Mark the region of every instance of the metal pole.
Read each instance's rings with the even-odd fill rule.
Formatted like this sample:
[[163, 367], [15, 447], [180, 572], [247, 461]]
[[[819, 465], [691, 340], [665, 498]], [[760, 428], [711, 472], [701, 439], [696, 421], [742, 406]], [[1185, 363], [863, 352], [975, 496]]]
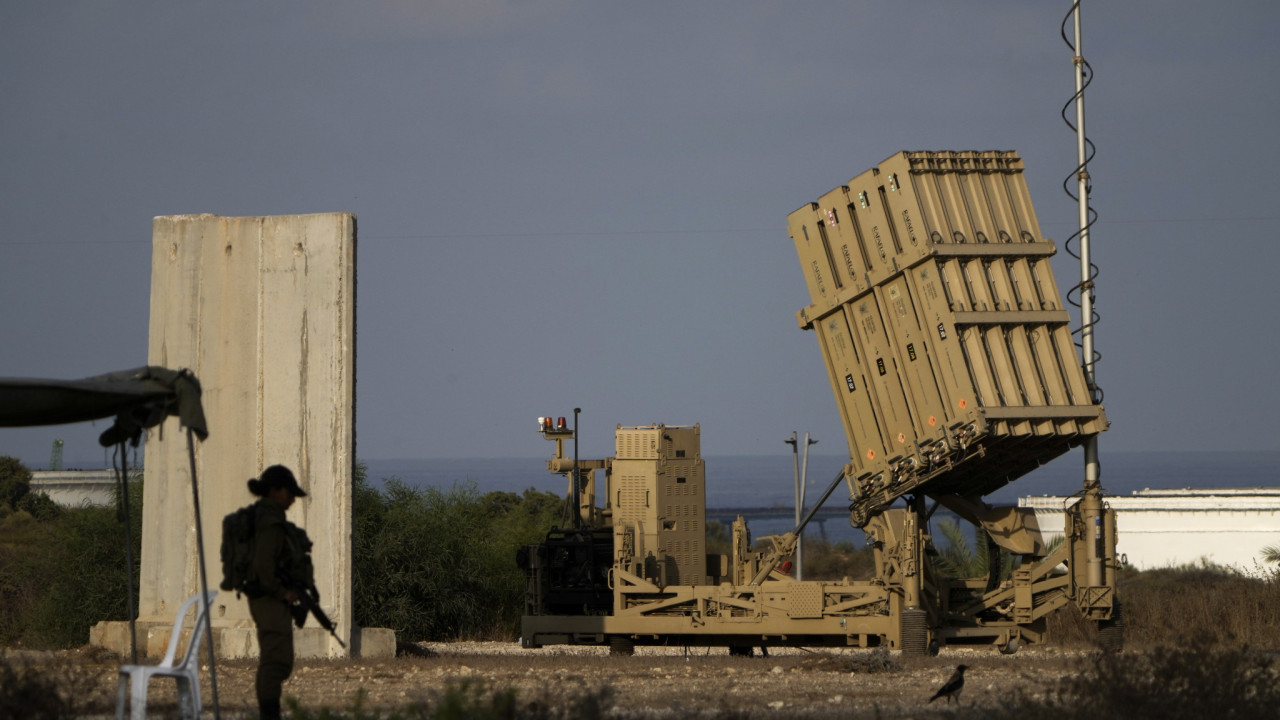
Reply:
[[584, 525], [582, 515], [579, 458], [578, 425], [578, 417], [581, 411], [580, 408], [575, 407], [573, 411], [574, 419], [573, 435], [574, 445], [573, 488], [573, 497], [575, 517], [575, 528], [580, 528]]
[[[221, 720], [217, 686], [216, 658], [211, 623], [211, 611], [209, 607], [209, 600], [201, 515], [199, 501], [193, 431], [187, 427], [187, 441], [191, 480], [200, 575], [201, 594], [200, 605], [204, 612], [209, 661], [211, 693], [215, 720]], [[198, 629], [194, 628], [191, 642], [195, 642]], [[201, 708], [196, 708], [197, 715]]]
[[827, 488], [820, 497], [813, 507], [809, 509], [805, 515], [791, 532], [798, 537], [836, 488], [845, 478], [843, 470], [840, 470]]
[[[791, 438], [783, 441], [793, 448], [793, 471], [794, 493], [794, 517], [796, 524], [800, 525], [804, 506], [803, 487], [801, 476], [798, 451], [797, 433], [793, 431]], [[795, 553], [796, 580], [802, 579], [803, 554], [802, 533], [797, 542]]]
[[1075, 56], [1073, 60], [1075, 76], [1076, 110], [1077, 187], [1081, 288], [1081, 320], [1082, 360], [1087, 382], [1091, 390], [1095, 386], [1094, 367], [1093, 307], [1094, 295], [1091, 268], [1089, 188], [1088, 153], [1085, 126], [1084, 79], [1085, 65], [1081, 42], [1081, 19], [1079, 3], [1077, 1], [1074, 14]]
[[[1081, 339], [1082, 365], [1088, 387], [1092, 393], [1096, 387], [1094, 360], [1095, 355], [1093, 326], [1094, 302], [1090, 240], [1089, 174], [1087, 169], [1088, 153], [1085, 125], [1085, 63], [1082, 45], [1082, 27], [1080, 1], [1074, 5], [1073, 20], [1075, 56], [1074, 56], [1077, 168], [1077, 186], [1081, 290]], [[1084, 444], [1084, 473], [1082, 509], [1088, 532], [1094, 536], [1086, 546], [1087, 581], [1092, 586], [1103, 586], [1104, 576], [1105, 549], [1097, 435], [1088, 438]]]
[[127, 587], [127, 609], [130, 637], [131, 661], [134, 666], [138, 664], [136, 637], [136, 627], [137, 609], [134, 596], [133, 551], [131, 512], [129, 495], [128, 463], [126, 442], [122, 439], [117, 445], [117, 451], [120, 457], [120, 465], [112, 464], [118, 474], [117, 481], [119, 512], [124, 522]]
[[[818, 442], [815, 440], [811, 440], [808, 432], [805, 433], [805, 450], [801, 464], [799, 488], [799, 504], [802, 509], [805, 505], [807, 483], [807, 465], [810, 446]], [[804, 537], [802, 533], [798, 540], [797, 551], [797, 569], [796, 578], [798, 581], [802, 579]]]

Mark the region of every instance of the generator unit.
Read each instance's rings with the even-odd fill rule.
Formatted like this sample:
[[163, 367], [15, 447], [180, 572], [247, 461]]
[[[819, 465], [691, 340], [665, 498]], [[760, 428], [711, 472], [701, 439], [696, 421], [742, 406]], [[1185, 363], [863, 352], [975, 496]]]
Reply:
[[705, 511], [705, 471], [700, 455], [699, 427], [670, 427], [658, 425], [646, 427], [619, 427], [616, 432], [616, 453], [612, 463], [613, 524], [615, 557], [634, 574], [662, 585], [703, 585], [709, 582], [707, 574]]

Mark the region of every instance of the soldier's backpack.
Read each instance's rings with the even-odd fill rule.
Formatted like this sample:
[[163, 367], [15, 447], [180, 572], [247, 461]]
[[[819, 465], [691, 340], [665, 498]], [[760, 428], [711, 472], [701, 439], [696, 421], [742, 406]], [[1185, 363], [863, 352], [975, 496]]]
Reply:
[[223, 578], [219, 587], [225, 591], [235, 590], [238, 596], [242, 593], [253, 595], [257, 593], [257, 578], [253, 568], [254, 550], [254, 540], [256, 528], [256, 514], [254, 504], [241, 508], [225, 516], [223, 520], [222, 537], [220, 550]]
[[[223, 518], [223, 532], [220, 550], [223, 578], [220, 584], [221, 589], [247, 595], [252, 598], [262, 593], [254, 566], [255, 544], [257, 518], [256, 505], [248, 505], [229, 514]], [[285, 520], [286, 542], [292, 558], [276, 569], [278, 579], [292, 589], [314, 589], [314, 568], [310, 553], [313, 545], [304, 530]]]

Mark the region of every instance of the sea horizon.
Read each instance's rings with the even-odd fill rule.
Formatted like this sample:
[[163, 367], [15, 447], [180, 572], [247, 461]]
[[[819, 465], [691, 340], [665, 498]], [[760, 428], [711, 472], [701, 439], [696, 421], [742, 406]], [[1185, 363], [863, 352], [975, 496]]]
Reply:
[[[1185, 451], [1113, 451], [1100, 453], [1101, 479], [1105, 491], [1112, 495], [1127, 494], [1146, 489], [1254, 487], [1280, 487], [1280, 450], [1244, 451]], [[457, 483], [474, 482], [479, 490], [522, 491], [527, 488], [560, 492], [563, 476], [547, 471], [544, 457], [358, 458], [366, 467], [369, 482], [379, 484], [393, 477], [410, 486], [425, 485], [445, 488]], [[704, 455], [708, 507], [767, 507], [794, 504], [795, 474], [793, 455], [780, 454]], [[1022, 476], [987, 497], [996, 502], [1006, 502], [1021, 496], [1075, 494], [1083, 480], [1083, 452], [1078, 448]], [[811, 453], [808, 459], [806, 495], [812, 501], [830, 483], [848, 461], [845, 455]]]

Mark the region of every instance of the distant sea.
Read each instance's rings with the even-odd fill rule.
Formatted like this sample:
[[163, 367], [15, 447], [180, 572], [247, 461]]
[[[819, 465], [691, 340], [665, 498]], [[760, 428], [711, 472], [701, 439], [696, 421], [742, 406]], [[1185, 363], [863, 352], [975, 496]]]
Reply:
[[[1280, 451], [1246, 452], [1107, 452], [1104, 446], [1100, 451], [1101, 478], [1107, 495], [1126, 495], [1147, 488], [1199, 488], [1280, 487]], [[794, 524], [795, 468], [792, 454], [771, 456], [705, 456], [708, 518], [731, 522], [736, 510], [757, 510], [748, 516], [753, 537], [788, 531]], [[502, 458], [494, 459], [365, 459], [369, 482], [377, 488], [393, 477], [410, 487], [447, 489], [459, 484], [473, 484], [479, 492], [506, 491], [519, 493], [530, 488], [565, 495], [568, 484], [562, 476], [545, 471], [546, 458]], [[985, 498], [989, 504], [1015, 504], [1020, 496], [1071, 495], [1080, 489], [1083, 477], [1083, 453], [1078, 448], [1034, 471]], [[810, 454], [807, 467], [806, 504], [812, 506], [848, 460], [843, 456]], [[847, 505], [847, 491], [839, 486], [824, 507], [816, 530], [832, 539], [861, 541], [861, 532], [853, 530], [838, 516]]]

